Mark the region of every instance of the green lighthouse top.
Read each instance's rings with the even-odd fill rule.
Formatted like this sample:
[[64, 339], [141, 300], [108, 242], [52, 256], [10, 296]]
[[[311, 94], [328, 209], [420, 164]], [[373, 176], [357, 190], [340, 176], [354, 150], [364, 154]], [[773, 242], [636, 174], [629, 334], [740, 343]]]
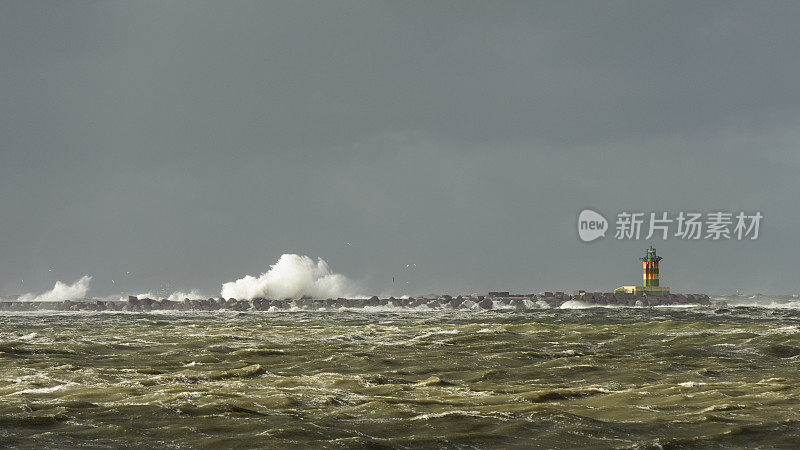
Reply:
[[662, 257], [656, 255], [656, 249], [652, 246], [650, 246], [646, 251], [646, 255], [643, 257], [639, 259], [646, 262], [656, 262], [661, 261]]

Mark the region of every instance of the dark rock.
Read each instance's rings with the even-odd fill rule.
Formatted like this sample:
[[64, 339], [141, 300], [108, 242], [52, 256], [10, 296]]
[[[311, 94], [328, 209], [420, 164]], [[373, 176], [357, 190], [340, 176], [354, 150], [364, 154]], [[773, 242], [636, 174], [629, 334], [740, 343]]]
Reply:
[[478, 303], [479, 306], [484, 309], [493, 309], [493, 301], [490, 299], [486, 298]]
[[523, 309], [525, 308], [525, 304], [523, 300], [519, 299], [514, 299], [508, 304], [511, 306], [517, 309]]

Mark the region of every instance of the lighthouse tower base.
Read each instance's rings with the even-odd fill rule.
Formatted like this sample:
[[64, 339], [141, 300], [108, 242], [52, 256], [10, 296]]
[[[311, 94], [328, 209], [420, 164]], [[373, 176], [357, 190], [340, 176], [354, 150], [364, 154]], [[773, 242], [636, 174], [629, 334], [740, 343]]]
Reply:
[[663, 286], [622, 286], [614, 290], [614, 293], [625, 293], [637, 295], [641, 295], [645, 294], [650, 295], [664, 295], [669, 294], [669, 287]]

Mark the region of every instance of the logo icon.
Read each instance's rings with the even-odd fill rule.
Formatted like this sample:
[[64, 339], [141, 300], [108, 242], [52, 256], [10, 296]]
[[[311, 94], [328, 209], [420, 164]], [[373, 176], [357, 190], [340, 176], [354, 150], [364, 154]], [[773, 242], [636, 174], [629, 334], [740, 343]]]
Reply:
[[602, 237], [604, 237], [608, 229], [608, 221], [601, 214], [590, 209], [585, 209], [578, 215], [578, 233], [581, 240], [585, 242], [590, 242]]

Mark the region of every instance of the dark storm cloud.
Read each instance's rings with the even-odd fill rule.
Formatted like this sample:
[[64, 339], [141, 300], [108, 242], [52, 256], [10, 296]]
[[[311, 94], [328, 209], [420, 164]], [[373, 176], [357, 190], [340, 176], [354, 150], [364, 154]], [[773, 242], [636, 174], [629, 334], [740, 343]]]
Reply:
[[[573, 224], [579, 209], [588, 205], [610, 214], [620, 210], [761, 209], [767, 217], [760, 241], [690, 244], [671, 240], [662, 244], [669, 283], [690, 290], [798, 291], [787, 269], [795, 262], [794, 228], [800, 215], [792, 206], [797, 192], [800, 49], [800, 8], [791, 2], [298, 2], [1, 2], [0, 11], [0, 294], [17, 294], [23, 277], [32, 290], [93, 273], [93, 294], [151, 289], [165, 283], [217, 293], [219, 283], [262, 271], [285, 251], [325, 257], [335, 270], [360, 280], [374, 291], [390, 290], [391, 276], [410, 279], [410, 292], [610, 288], [637, 280], [636, 258], [644, 244], [604, 240], [588, 246], [577, 241]], [[113, 286], [109, 281], [128, 271], [136, 275]], [[416, 274], [402, 272], [411, 261], [419, 264]]]

